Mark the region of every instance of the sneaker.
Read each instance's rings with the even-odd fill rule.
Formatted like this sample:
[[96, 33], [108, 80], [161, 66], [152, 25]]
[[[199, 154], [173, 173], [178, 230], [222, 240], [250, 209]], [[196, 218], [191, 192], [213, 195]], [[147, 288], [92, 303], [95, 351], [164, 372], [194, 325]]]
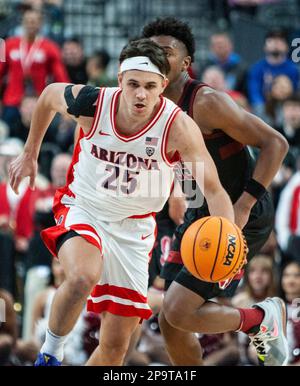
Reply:
[[259, 332], [254, 335], [249, 333], [249, 335], [251, 342], [256, 350], [260, 365], [265, 366], [283, 366], [287, 365], [289, 355], [288, 344], [286, 336], [286, 308], [284, 303], [279, 297], [272, 297], [252, 306], [260, 308], [265, 312], [264, 318], [259, 327]]
[[35, 367], [44, 366], [61, 366], [61, 362], [59, 361], [53, 356], [49, 354], [45, 353], [39, 353], [36, 361], [34, 364]]

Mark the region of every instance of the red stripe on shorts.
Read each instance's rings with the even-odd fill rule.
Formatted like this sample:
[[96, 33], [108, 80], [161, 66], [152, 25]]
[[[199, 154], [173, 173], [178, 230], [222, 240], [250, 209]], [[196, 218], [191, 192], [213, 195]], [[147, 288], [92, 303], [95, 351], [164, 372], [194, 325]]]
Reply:
[[88, 231], [96, 235], [99, 242], [94, 238], [90, 235], [77, 233], [82, 237], [90, 243], [97, 247], [102, 252], [101, 238], [97, 233], [92, 226], [85, 224], [75, 224], [68, 227], [64, 227], [65, 217], [63, 218], [63, 224], [54, 226], [41, 231], [41, 237], [44, 243], [53, 256], [57, 258], [57, 241], [59, 237], [71, 230], [78, 231], [82, 230], [84, 231]]
[[97, 284], [94, 288], [91, 294], [92, 297], [99, 297], [105, 295], [110, 295], [118, 297], [123, 299], [127, 299], [132, 301], [134, 302], [143, 303], [147, 304], [147, 297], [144, 296], [138, 293], [137, 291], [123, 287], [121, 287], [113, 285], [106, 284], [102, 285]]
[[131, 305], [126, 305], [115, 302], [111, 300], [105, 300], [101, 302], [97, 303], [93, 303], [93, 301], [89, 299], [87, 303], [87, 310], [90, 312], [101, 313], [106, 311], [116, 315], [128, 317], [139, 317], [143, 319], [149, 319], [153, 312], [149, 309], [143, 309], [137, 308]]

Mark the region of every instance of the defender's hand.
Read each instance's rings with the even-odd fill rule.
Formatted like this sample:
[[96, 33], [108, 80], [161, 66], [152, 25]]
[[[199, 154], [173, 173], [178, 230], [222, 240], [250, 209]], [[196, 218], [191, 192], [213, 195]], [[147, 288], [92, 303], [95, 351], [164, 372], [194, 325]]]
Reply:
[[9, 181], [10, 185], [15, 193], [17, 194], [19, 193], [18, 189], [21, 182], [25, 177], [30, 177], [30, 185], [29, 183], [30, 188], [34, 190], [35, 186], [35, 180], [37, 173], [38, 166], [37, 164], [37, 160], [26, 153], [23, 153], [15, 159], [9, 166]]

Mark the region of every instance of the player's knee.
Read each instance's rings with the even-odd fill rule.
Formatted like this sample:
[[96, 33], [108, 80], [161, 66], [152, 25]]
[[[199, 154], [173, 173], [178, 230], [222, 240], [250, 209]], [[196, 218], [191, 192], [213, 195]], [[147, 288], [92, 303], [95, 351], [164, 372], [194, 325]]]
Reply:
[[97, 283], [99, 279], [98, 275], [97, 275], [93, 272], [84, 272], [80, 273], [73, 273], [73, 274], [69, 276], [67, 280], [69, 285], [73, 291], [74, 294], [83, 295], [87, 295], [85, 294], [90, 293], [93, 288]]
[[99, 345], [101, 349], [101, 352], [104, 356], [104, 352], [107, 357], [124, 359], [128, 349], [129, 345], [129, 337], [124, 337], [121, 335], [117, 335], [116, 333], [116, 336], [100, 341]]
[[159, 315], [158, 321], [159, 323], [160, 330], [165, 338], [167, 341], [170, 336], [172, 337], [172, 333], [173, 329], [171, 325], [168, 322], [165, 316], [163, 311], [161, 311]]
[[176, 328], [180, 328], [183, 326], [184, 320], [186, 316], [184, 312], [184, 307], [176, 302], [176, 300], [170, 301], [169, 301], [165, 299], [163, 306], [163, 312], [165, 321], [161, 316], [161, 322], [164, 326], [165, 330], [167, 330], [168, 326], [169, 325]]

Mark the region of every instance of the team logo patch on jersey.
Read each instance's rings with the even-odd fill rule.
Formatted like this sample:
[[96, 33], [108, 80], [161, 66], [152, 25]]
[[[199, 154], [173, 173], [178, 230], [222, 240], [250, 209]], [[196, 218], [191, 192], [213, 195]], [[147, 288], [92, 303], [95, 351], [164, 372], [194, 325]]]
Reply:
[[155, 151], [156, 150], [152, 147], [146, 147], [146, 153], [149, 157], [153, 155]]

